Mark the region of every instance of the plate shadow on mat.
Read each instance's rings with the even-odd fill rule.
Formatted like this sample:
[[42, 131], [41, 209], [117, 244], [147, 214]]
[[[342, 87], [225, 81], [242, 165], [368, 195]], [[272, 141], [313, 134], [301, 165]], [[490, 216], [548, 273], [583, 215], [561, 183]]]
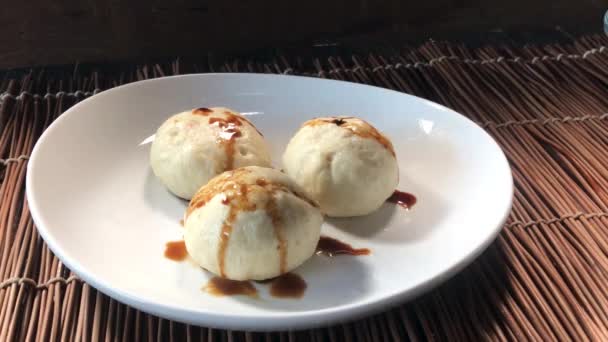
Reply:
[[[458, 340], [457, 336], [429, 336], [424, 327], [439, 325], [431, 332], [446, 333], [459, 331], [464, 334], [460, 339], [469, 340], [483, 340], [491, 336], [497, 337], [497, 330], [509, 337], [503, 322], [507, 319], [503, 312], [517, 297], [513, 294], [521, 291], [514, 288], [512, 284], [513, 272], [505, 262], [506, 258], [503, 245], [496, 239], [474, 262], [441, 285], [437, 288], [401, 306], [398, 310], [398, 314], [407, 316], [418, 336], [443, 340]], [[431, 312], [435, 316], [428, 316]]]

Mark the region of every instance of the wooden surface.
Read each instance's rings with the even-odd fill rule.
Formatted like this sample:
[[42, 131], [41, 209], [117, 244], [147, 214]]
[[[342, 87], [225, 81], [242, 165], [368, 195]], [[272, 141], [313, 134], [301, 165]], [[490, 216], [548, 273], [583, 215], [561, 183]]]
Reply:
[[458, 0], [405, 1], [395, 0], [310, 0], [297, 2], [281, 0], [254, 1], [236, 0], [183, 0], [175, 1], [143, 0], [121, 1], [114, 0], [58, 1], [31, 0], [3, 4], [0, 15], [0, 69], [39, 65], [162, 57], [203, 55], [211, 51], [245, 51], [261, 47], [276, 46], [320, 39], [378, 32], [392, 33], [403, 39], [423, 40], [431, 36], [439, 38], [468, 33], [501, 29], [518, 31], [562, 26], [569, 29], [585, 28], [599, 33], [602, 29], [602, 17], [608, 6], [608, 0], [541, 0], [537, 1], [515, 0], [508, 1]]
[[[263, 60], [258, 56], [237, 60], [191, 63], [181, 59], [166, 63], [113, 66], [112, 71], [65, 68], [66, 72], [33, 71], [24, 75], [0, 73], [0, 341], [247, 341], [274, 342], [291, 341], [487, 341], [608, 341], [608, 127], [608, 37], [602, 35], [582, 38], [566, 43], [541, 46], [468, 48], [457, 44], [430, 42], [411, 48], [396, 46], [388, 53], [315, 55], [274, 55]], [[407, 303], [399, 303], [380, 314], [334, 326], [295, 332], [246, 333], [185, 325], [151, 316], [111, 299], [79, 279], [56, 258], [38, 235], [27, 206], [24, 183], [29, 154], [42, 131], [57, 117], [73, 105], [96, 92], [129, 82], [168, 75], [208, 71], [294, 74], [364, 83], [417, 95], [446, 105], [474, 120], [496, 140], [508, 158], [514, 178], [514, 199], [511, 213], [495, 242], [465, 270], [435, 289]]]

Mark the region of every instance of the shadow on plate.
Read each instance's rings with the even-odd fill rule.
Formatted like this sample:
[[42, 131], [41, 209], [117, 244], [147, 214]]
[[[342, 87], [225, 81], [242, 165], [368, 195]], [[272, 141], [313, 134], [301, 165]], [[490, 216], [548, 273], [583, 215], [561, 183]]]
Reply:
[[412, 242], [423, 239], [435, 229], [448, 215], [447, 205], [443, 199], [430, 190], [409, 181], [405, 181], [401, 184], [408, 184], [408, 188], [398, 189], [414, 194], [417, 198], [417, 202], [412, 209], [405, 209], [393, 203], [386, 202], [376, 211], [366, 216], [343, 218], [326, 218], [326, 222], [346, 233], [367, 239], [372, 238], [377, 241], [392, 243]]
[[365, 257], [339, 256], [331, 258], [315, 255], [304, 264], [293, 271], [306, 281], [307, 287], [304, 297], [295, 299], [275, 298], [269, 295], [270, 286], [268, 284], [254, 283], [260, 295], [258, 299], [240, 296], [231, 297], [230, 299], [249, 305], [272, 310], [291, 312], [327, 309], [333, 307], [349, 304], [361, 299], [365, 294], [369, 294], [371, 290], [371, 271], [368, 266], [362, 262]]
[[145, 203], [155, 211], [160, 213], [177, 223], [183, 218], [185, 210], [187, 207], [189, 202], [174, 195], [156, 178], [151, 169], [148, 169], [144, 185], [143, 194]]
[[326, 218], [326, 222], [348, 234], [352, 234], [361, 238], [372, 238], [377, 241], [396, 244], [420, 241], [440, 227], [440, 223], [447, 219], [450, 213], [449, 204], [446, 200], [448, 194], [454, 196], [459, 193], [453, 186], [458, 183], [459, 172], [461, 168], [462, 160], [452, 143], [442, 138], [440, 134], [433, 131], [433, 135], [426, 132], [411, 139], [403, 140], [397, 151], [400, 164], [400, 180], [398, 190], [410, 193], [416, 196], [417, 202], [411, 210], [406, 210], [393, 203], [385, 203], [376, 211], [367, 216], [348, 218]]

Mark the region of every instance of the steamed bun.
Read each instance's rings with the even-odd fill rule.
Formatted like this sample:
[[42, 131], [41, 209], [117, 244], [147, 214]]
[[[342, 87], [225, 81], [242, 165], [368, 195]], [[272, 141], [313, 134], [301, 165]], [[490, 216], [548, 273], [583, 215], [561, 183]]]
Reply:
[[313, 255], [320, 237], [320, 231], [323, 218], [315, 203], [306, 197], [298, 186], [283, 173], [274, 169], [251, 166], [226, 172], [214, 178], [199, 190], [192, 199], [186, 213], [184, 239], [188, 253], [200, 266], [217, 275], [234, 280], [262, 280], [276, 277], [297, 267]]
[[150, 162], [153, 172], [170, 191], [181, 198], [190, 199], [199, 188], [215, 176], [225, 171], [245, 166], [255, 165], [260, 166], [270, 166], [271, 162], [269, 150], [262, 136], [253, 125], [243, 116], [227, 108], [199, 108], [174, 115], [164, 122], [157, 131], [150, 151]]
[[392, 144], [389, 139], [368, 123], [360, 119], [352, 117], [326, 117], [307, 121], [291, 139], [283, 155], [283, 166], [286, 173], [305, 190], [308, 195], [319, 204], [322, 212], [328, 216], [341, 217], [366, 215], [378, 209], [393, 192], [398, 184], [398, 165]]

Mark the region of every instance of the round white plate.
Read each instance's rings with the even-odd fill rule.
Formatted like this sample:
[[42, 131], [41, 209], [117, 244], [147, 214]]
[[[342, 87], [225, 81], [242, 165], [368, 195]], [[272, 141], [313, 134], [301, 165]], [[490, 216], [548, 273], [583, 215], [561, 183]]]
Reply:
[[[471, 121], [451, 110], [423, 99], [384, 89], [352, 83], [301, 77], [248, 74], [204, 74], [169, 77], [138, 82], [105, 91], [72, 107], [46, 130], [36, 145], [28, 165], [27, 194], [32, 215], [40, 233], [51, 249], [69, 268], [94, 287], [122, 302], [149, 313], [186, 323], [231, 329], [264, 330], [305, 328], [349, 319], [393, 306], [436, 285], [470, 262], [493, 240], [510, 209], [512, 194], [512, 178], [505, 156], [490, 136]], [[371, 248], [370, 256], [313, 257], [295, 271], [307, 281], [308, 288], [303, 299], [278, 299], [269, 296], [266, 285], [257, 284], [261, 298], [235, 297], [214, 297], [200, 290], [210, 275], [188, 262], [174, 262], [163, 257], [165, 242], [182, 238], [180, 223], [186, 203], [171, 195], [151, 173], [148, 162], [151, 137], [162, 122], [174, 113], [194, 108], [225, 106], [246, 114], [270, 142], [276, 167], [280, 167], [280, 156], [288, 140], [305, 120], [318, 116], [345, 114], [358, 116], [372, 123], [392, 139], [400, 166], [400, 189], [417, 195], [418, 202], [411, 212], [389, 203], [368, 217], [326, 221], [322, 232], [358, 247]]]

